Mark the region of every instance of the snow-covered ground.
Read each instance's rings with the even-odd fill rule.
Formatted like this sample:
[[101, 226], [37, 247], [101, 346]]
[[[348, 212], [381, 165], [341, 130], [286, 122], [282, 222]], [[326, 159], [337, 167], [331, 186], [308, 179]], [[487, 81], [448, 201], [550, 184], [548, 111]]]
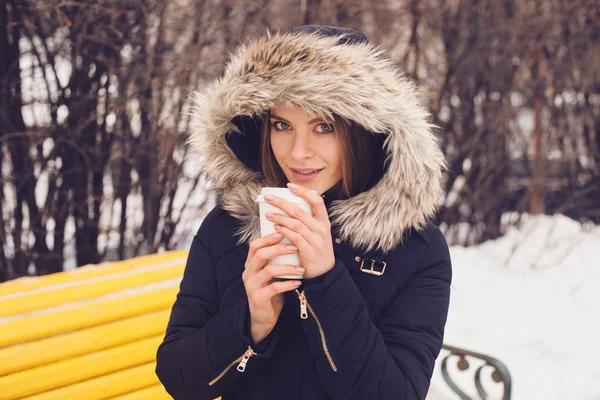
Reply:
[[[453, 280], [451, 302], [445, 338], [446, 344], [490, 355], [504, 362], [511, 373], [513, 384], [513, 400], [600, 400], [600, 351], [598, 345], [600, 326], [600, 227], [584, 226], [562, 215], [532, 217], [525, 221], [519, 229], [512, 229], [502, 238], [468, 248], [453, 246], [451, 250], [453, 265]], [[468, 393], [475, 395], [472, 372], [460, 372], [455, 369], [451, 370]], [[441, 356], [431, 385], [444, 394], [451, 395], [444, 382], [439, 367]], [[491, 383], [486, 386], [499, 399], [498, 385]]]

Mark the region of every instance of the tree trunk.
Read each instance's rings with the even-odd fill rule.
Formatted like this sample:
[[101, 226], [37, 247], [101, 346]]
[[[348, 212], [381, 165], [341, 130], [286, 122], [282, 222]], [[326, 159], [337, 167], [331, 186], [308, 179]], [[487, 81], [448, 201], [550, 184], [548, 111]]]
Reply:
[[545, 173], [545, 156], [542, 152], [542, 130], [541, 126], [542, 100], [539, 94], [534, 97], [534, 123], [533, 138], [533, 171], [532, 175], [530, 211], [532, 215], [537, 215], [544, 214], [545, 210], [544, 199]]

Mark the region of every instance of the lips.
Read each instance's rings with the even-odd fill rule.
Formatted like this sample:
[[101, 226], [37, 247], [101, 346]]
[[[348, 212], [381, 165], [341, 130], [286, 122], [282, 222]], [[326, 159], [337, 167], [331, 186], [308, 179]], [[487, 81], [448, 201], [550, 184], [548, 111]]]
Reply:
[[311, 170], [309, 169], [304, 169], [300, 170], [292, 169], [292, 171], [294, 178], [298, 181], [305, 182], [310, 181], [317, 177], [323, 169], [315, 169]]

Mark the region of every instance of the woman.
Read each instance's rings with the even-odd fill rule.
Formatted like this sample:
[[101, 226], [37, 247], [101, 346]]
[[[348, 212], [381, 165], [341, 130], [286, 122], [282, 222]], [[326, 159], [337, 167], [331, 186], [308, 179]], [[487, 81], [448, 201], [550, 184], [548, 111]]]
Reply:
[[[335, 27], [303, 26], [286, 33], [266, 36], [241, 47], [228, 63], [224, 75], [196, 97], [195, 119], [196, 129], [190, 143], [203, 155], [203, 170], [218, 193], [218, 204], [205, 218], [193, 242], [177, 299], [174, 304], [164, 340], [158, 350], [156, 373], [174, 399], [337, 399], [424, 399], [442, 343], [449, 302], [451, 269], [448, 247], [440, 230], [426, 222], [434, 214], [441, 190], [445, 162], [414, 88], [360, 32]], [[313, 217], [280, 197], [267, 200], [290, 215], [270, 217], [279, 226], [278, 233], [260, 239], [259, 214], [255, 198], [262, 187], [289, 185], [291, 191], [311, 204]], [[269, 258], [298, 251], [302, 267], [268, 265]], [[274, 276], [303, 273], [304, 280], [277, 280]], [[288, 237], [295, 245], [280, 244], [282, 237]]]

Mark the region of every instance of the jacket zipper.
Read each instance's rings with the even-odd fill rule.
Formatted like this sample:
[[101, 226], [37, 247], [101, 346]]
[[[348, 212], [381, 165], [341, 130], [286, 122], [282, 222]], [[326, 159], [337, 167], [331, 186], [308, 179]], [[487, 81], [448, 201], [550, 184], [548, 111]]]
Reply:
[[300, 315], [301, 319], [308, 319], [308, 312], [312, 316], [316, 324], [320, 334], [321, 342], [324, 353], [330, 365], [331, 369], [335, 372], [339, 371], [338, 370], [335, 364], [328, 348], [324, 332], [321, 325], [319, 320], [316, 315], [314, 311], [308, 302], [304, 293], [304, 289], [301, 293], [298, 289], [296, 289], [300, 302]]
[[241, 372], [244, 372], [248, 361], [251, 357], [258, 354], [249, 346], [243, 355], [235, 360], [224, 369], [219, 375], [209, 382], [209, 386], [212, 386], [218, 382], [236, 363], [238, 363], [237, 370]]

